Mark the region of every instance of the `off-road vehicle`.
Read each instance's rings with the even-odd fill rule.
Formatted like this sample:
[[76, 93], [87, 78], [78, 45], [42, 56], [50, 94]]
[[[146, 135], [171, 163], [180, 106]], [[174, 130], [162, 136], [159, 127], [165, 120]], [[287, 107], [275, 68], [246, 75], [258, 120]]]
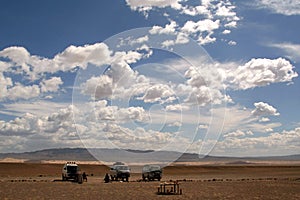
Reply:
[[120, 178], [123, 181], [127, 181], [128, 183], [130, 175], [130, 170], [129, 166], [128, 166], [124, 164], [121, 165], [113, 165], [110, 169], [110, 176], [112, 181], [116, 180], [117, 182]]
[[143, 169], [142, 170], [142, 178], [145, 182], [146, 179], [149, 181], [157, 179], [159, 181], [161, 180], [162, 176], [162, 170], [160, 166], [158, 165], [144, 165]]
[[62, 171], [62, 179], [63, 181], [72, 180], [76, 182], [81, 183], [83, 182], [83, 180], [80, 168], [79, 167], [75, 162], [68, 162], [64, 164]]

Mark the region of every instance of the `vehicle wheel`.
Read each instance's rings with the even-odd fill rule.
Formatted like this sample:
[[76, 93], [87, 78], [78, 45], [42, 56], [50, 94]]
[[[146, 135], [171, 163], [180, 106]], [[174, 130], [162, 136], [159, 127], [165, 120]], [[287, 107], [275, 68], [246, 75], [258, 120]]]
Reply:
[[160, 179], [162, 178], [158, 178], [158, 181], [162, 180]]
[[62, 181], [65, 181], [66, 180], [63, 174], [62, 176]]
[[129, 180], [129, 177], [126, 177], [126, 182], [130, 181]]
[[145, 181], [146, 180], [144, 175], [142, 175], [142, 180]]

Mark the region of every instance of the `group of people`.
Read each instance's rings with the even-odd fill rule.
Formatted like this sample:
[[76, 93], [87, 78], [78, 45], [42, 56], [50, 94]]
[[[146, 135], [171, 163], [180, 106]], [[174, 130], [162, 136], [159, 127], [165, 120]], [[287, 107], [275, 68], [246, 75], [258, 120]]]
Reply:
[[[110, 178], [108, 173], [107, 172], [104, 178], [104, 182], [106, 183], [109, 183], [110, 182]], [[87, 182], [87, 175], [84, 171], [82, 174], [83, 181]]]

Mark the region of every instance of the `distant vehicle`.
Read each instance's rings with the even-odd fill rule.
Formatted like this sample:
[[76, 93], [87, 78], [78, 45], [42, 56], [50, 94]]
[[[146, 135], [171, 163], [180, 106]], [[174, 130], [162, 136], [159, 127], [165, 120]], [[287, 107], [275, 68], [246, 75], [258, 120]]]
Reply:
[[143, 169], [142, 170], [142, 178], [145, 182], [146, 179], [149, 181], [157, 179], [159, 181], [161, 180], [162, 176], [162, 170], [160, 166], [158, 165], [144, 165]]
[[75, 162], [68, 162], [64, 164], [62, 171], [62, 179], [63, 181], [72, 180], [76, 182], [81, 183], [83, 182], [83, 179], [80, 168], [79, 167]]
[[118, 164], [117, 165], [113, 165], [110, 169], [110, 176], [112, 181], [116, 180], [117, 182], [120, 178], [123, 181], [127, 181], [128, 183], [130, 175], [130, 170], [129, 166], [128, 166], [123, 163], [120, 166], [120, 163], [118, 162], [114, 164]]

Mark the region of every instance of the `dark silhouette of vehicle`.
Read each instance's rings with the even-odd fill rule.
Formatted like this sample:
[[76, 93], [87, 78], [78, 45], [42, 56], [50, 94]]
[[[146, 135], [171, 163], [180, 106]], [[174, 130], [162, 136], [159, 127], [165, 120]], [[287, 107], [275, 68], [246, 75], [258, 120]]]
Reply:
[[62, 179], [63, 181], [72, 180], [75, 182], [82, 183], [83, 181], [83, 179], [80, 168], [79, 167], [75, 162], [68, 162], [64, 164], [62, 171]]
[[142, 170], [142, 178], [145, 182], [146, 179], [149, 181], [157, 179], [159, 181], [161, 180], [162, 176], [162, 170], [160, 166], [158, 165], [144, 165], [143, 169]]
[[[110, 172], [111, 180], [114, 181], [114, 180], [117, 181], [120, 179], [123, 181], [127, 181], [128, 183], [130, 175], [130, 170], [129, 166], [128, 166], [123, 163], [122, 165], [114, 165], [110, 168]], [[116, 163], [119, 164], [121, 163]]]

